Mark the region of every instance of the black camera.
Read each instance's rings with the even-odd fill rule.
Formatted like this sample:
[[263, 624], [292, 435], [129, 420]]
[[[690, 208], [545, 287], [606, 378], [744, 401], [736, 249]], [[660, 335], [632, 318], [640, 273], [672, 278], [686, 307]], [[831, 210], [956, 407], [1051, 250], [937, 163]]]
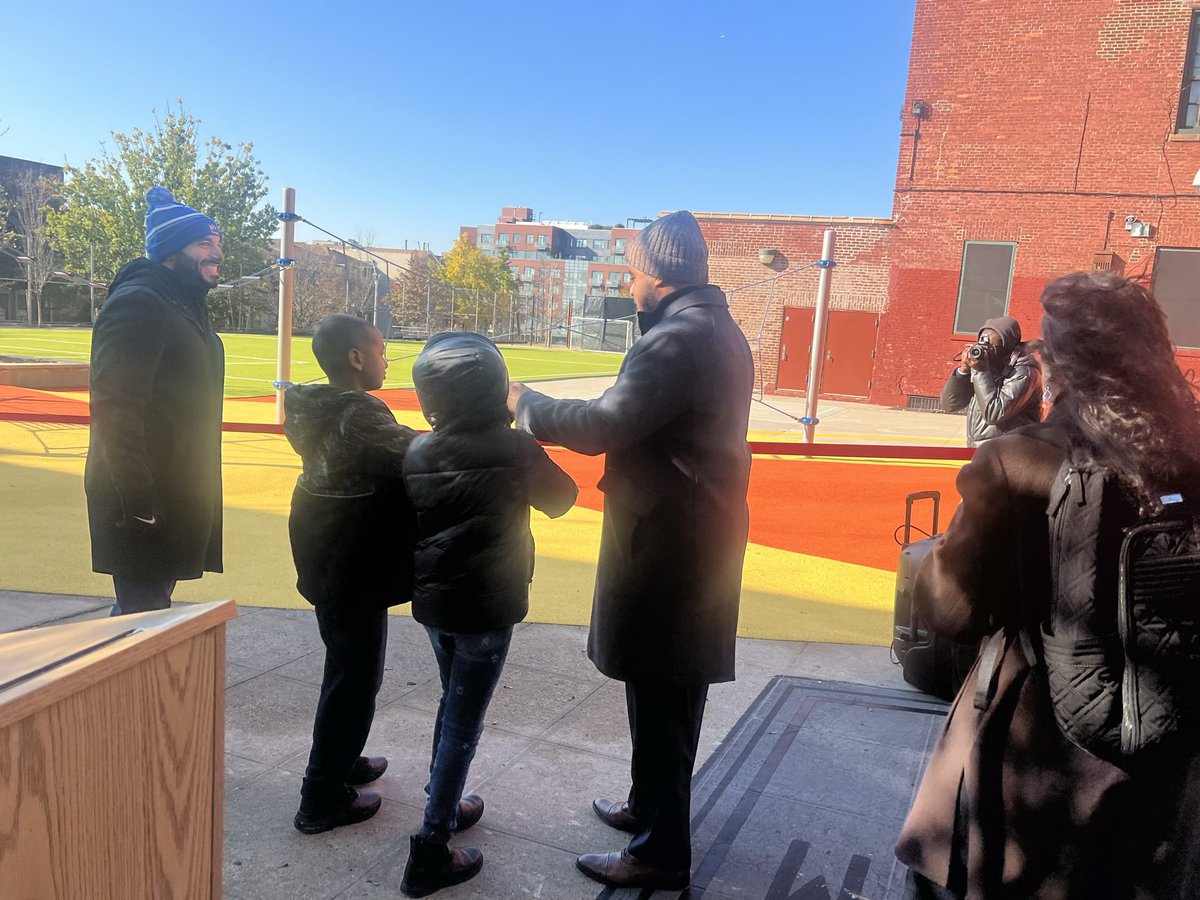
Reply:
[[965, 358], [975, 362], [977, 368], [986, 370], [991, 368], [997, 357], [997, 349], [991, 344], [985, 341], [981, 341], [966, 348], [964, 352]]

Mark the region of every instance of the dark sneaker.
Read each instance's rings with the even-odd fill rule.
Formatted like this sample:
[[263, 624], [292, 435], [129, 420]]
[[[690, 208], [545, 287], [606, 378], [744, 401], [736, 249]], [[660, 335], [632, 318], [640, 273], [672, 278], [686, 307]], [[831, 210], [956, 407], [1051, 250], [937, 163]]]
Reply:
[[380, 810], [382, 799], [378, 793], [366, 791], [360, 793], [346, 786], [344, 792], [331, 797], [302, 796], [301, 805], [294, 819], [294, 827], [304, 834], [317, 834], [345, 825], [353, 824], [367, 820]]
[[459, 884], [469, 880], [479, 873], [483, 860], [481, 852], [475, 848], [451, 848], [444, 844], [427, 840], [417, 835], [411, 835], [410, 840], [410, 855], [407, 862], [400, 888], [404, 895], [415, 898], [424, 897], [443, 888]]
[[477, 794], [465, 795], [460, 801], [457, 808], [455, 832], [460, 833], [472, 827], [480, 821], [484, 811], [484, 800]]
[[372, 757], [360, 756], [354, 762], [346, 779], [346, 783], [352, 786], [358, 786], [367, 784], [377, 780], [384, 774], [388, 767], [388, 759], [382, 756]]

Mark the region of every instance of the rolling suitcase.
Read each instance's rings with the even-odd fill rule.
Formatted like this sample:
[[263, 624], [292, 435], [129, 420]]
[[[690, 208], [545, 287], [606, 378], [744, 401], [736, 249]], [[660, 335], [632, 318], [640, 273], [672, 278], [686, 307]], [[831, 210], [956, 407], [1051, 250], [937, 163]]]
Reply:
[[[922, 691], [948, 700], [954, 697], [974, 662], [979, 643], [959, 644], [931, 631], [922, 624], [914, 600], [916, 576], [918, 569], [931, 550], [938, 533], [940, 505], [940, 491], [924, 491], [907, 494], [903, 544], [898, 563], [894, 610], [892, 650], [896, 661], [901, 667], [904, 680]], [[914, 542], [912, 518], [914, 502], [930, 499], [932, 508], [930, 537]]]

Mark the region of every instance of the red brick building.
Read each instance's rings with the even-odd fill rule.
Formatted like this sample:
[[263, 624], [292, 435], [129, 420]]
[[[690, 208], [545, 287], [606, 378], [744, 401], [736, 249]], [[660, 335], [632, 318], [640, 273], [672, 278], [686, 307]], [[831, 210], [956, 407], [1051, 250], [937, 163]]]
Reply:
[[893, 229], [890, 219], [739, 214], [696, 212], [709, 246], [710, 280], [726, 289], [733, 315], [751, 343], [759, 379], [768, 391], [805, 391], [819, 269], [811, 265], [821, 258], [824, 230], [832, 227], [836, 234], [836, 267], [832, 281], [823, 394], [864, 397], [870, 393], [878, 326], [887, 307], [889, 266], [888, 245]]
[[[1147, 278], [1165, 307], [1182, 366], [1200, 368], [1200, 195], [1193, 183], [1200, 165], [1200, 3], [1195, 0], [1080, 0], [1066, 5], [1024, 0], [917, 0], [891, 221], [707, 214], [701, 221], [713, 249], [713, 278], [728, 291], [771, 274], [757, 259], [758, 248], [778, 248], [787, 267], [819, 257], [821, 232], [830, 223], [838, 234], [831, 307], [835, 312], [876, 311], [880, 322], [866, 391], [857, 379], [849, 390], [825, 377], [822, 393], [862, 397], [890, 405], [917, 405], [938, 394], [954, 355], [986, 318], [1007, 313], [1017, 317], [1030, 338], [1038, 332], [1038, 297], [1046, 281], [1066, 272], [1104, 267]], [[733, 292], [733, 308], [754, 347], [762, 324], [762, 379], [784, 391], [795, 386], [787, 365], [796, 354], [787, 337], [789, 308], [813, 306], [816, 272], [805, 271], [778, 281], [767, 315], [768, 285]], [[854, 371], [862, 367], [862, 340], [849, 350], [831, 352], [835, 361], [855, 353]], [[830, 341], [837, 326], [837, 313], [830, 319]]]
[[901, 405], [910, 397], [936, 395], [960, 342], [970, 339], [984, 318], [1007, 313], [1017, 317], [1030, 337], [1038, 333], [1040, 291], [1048, 279], [1070, 271], [1109, 267], [1152, 279], [1186, 366], [1200, 357], [1200, 197], [1192, 183], [1200, 163], [1200, 132], [1196, 117], [1200, 4], [1187, 0], [1081, 0], [1065, 5], [1019, 0], [918, 0], [897, 172], [887, 314], [882, 318], [871, 399]]

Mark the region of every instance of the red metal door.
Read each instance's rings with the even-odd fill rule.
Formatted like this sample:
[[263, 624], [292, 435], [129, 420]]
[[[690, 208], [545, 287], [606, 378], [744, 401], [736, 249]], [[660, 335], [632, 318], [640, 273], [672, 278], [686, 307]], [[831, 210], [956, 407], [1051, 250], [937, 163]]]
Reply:
[[872, 374], [878, 324], [878, 314], [873, 312], [845, 311], [835, 311], [831, 313], [826, 342], [826, 352], [820, 393], [843, 396], [868, 397]]
[[813, 308], [797, 307], [784, 307], [783, 318], [776, 389], [782, 390], [806, 390], [814, 323], [814, 312]]
[[[869, 394], [878, 325], [878, 314], [873, 312], [831, 311], [827, 328], [825, 360], [822, 377], [822, 395], [865, 397]], [[815, 311], [811, 308], [790, 307], [784, 309], [777, 383], [777, 390], [806, 390], [814, 326]]]

